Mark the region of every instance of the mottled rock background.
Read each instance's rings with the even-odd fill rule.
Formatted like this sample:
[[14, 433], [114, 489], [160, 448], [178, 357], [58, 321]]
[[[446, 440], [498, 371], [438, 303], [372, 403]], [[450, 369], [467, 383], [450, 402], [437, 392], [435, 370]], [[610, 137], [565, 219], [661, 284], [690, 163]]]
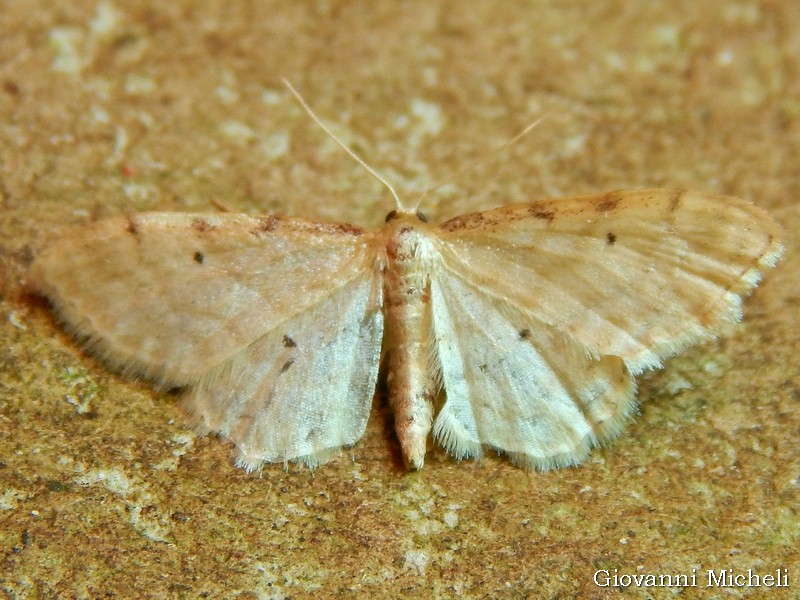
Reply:
[[[107, 0], [72, 3], [4, 2], [0, 14], [0, 591], [7, 598], [63, 597], [292, 598], [365, 595], [383, 597], [601, 598], [618, 592], [593, 583], [596, 570], [676, 575], [724, 568], [769, 573], [788, 567], [793, 594], [799, 594], [800, 382], [797, 369], [800, 286], [797, 245], [800, 138], [800, 12], [794, 2], [686, 0], [651, 3], [623, 0], [576, 3], [535, 1], [169, 2]], [[173, 396], [118, 377], [88, 356], [57, 327], [45, 303], [27, 293], [22, 281], [37, 250], [68, 228], [104, 216], [143, 210], [215, 211], [218, 204], [249, 213], [274, 212], [375, 226], [394, 205], [387, 193], [314, 125], [279, 82], [287, 76], [337, 132], [412, 199], [429, 185], [450, 181], [424, 200], [431, 220], [538, 197], [652, 186], [688, 187], [746, 197], [770, 211], [786, 230], [787, 255], [745, 305], [745, 321], [717, 341], [695, 347], [640, 381], [641, 414], [615, 444], [594, 452], [582, 467], [543, 474], [521, 472], [499, 456], [460, 465], [434, 449], [421, 473], [405, 474], [384, 399], [379, 395], [366, 436], [353, 450], [316, 471], [273, 466], [254, 476], [232, 467], [227, 446], [215, 438], [198, 438], [186, 426]], [[494, 149], [542, 114], [549, 118], [502, 155]], [[629, 598], [666, 597], [670, 590], [631, 589]], [[766, 589], [730, 589], [735, 597], [766, 593]], [[475, 169], [458, 171], [477, 159], [489, 159]], [[723, 589], [689, 591], [722, 596]]]

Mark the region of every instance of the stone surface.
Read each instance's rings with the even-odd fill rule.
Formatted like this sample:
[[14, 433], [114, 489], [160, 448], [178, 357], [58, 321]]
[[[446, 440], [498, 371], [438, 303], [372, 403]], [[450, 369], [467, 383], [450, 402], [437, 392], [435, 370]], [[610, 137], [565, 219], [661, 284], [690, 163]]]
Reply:
[[[677, 575], [724, 568], [768, 574], [785, 567], [797, 595], [800, 475], [797, 342], [800, 271], [797, 245], [800, 138], [800, 14], [791, 3], [687, 1], [657, 3], [605, 0], [583, 6], [538, 2], [320, 2], [204, 3], [104, 2], [61, 5], [40, 1], [8, 4], [0, 13], [0, 504], [0, 589], [6, 597], [328, 597], [335, 593], [379, 597], [604, 597], [617, 591], [595, 586], [594, 573]], [[434, 449], [421, 473], [405, 473], [384, 398], [379, 396], [365, 438], [351, 452], [315, 471], [269, 466], [257, 477], [232, 466], [226, 445], [188, 430], [173, 396], [120, 378], [86, 355], [55, 324], [44, 302], [25, 292], [24, 277], [36, 251], [69, 227], [99, 217], [144, 210], [217, 210], [217, 205], [255, 214], [268, 211], [375, 226], [394, 205], [389, 195], [316, 128], [280, 84], [281, 76], [290, 78], [320, 115], [410, 199], [428, 186], [449, 181], [422, 202], [431, 221], [526, 199], [636, 187], [677, 186], [741, 196], [768, 210], [786, 229], [787, 255], [745, 305], [745, 320], [721, 339], [692, 349], [640, 381], [641, 414], [622, 437], [578, 468], [528, 475], [498, 457], [458, 464]], [[502, 155], [492, 150], [544, 113], [549, 118]], [[638, 588], [631, 598], [668, 592]], [[487, 162], [459, 174], [474, 159]]]

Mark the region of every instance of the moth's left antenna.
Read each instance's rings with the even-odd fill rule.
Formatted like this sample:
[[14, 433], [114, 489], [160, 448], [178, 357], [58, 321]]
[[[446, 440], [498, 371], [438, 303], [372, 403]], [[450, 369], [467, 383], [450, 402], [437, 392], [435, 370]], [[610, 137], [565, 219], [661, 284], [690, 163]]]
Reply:
[[295, 97], [316, 124], [320, 127], [349, 155], [363, 167], [389, 190], [397, 203], [397, 207], [400, 212], [410, 212], [403, 204], [392, 185], [374, 169], [370, 166], [344, 143], [319, 119], [303, 98], [287, 79], [281, 78], [284, 84]]

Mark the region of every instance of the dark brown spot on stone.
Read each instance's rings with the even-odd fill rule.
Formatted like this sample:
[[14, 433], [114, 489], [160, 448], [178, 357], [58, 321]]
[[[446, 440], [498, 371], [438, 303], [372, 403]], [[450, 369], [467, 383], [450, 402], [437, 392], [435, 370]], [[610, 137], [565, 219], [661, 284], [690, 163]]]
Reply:
[[194, 261], [198, 263], [199, 264], [203, 264], [204, 260], [204, 256], [201, 252], [197, 251], [196, 251], [193, 256]]
[[290, 359], [282, 365], [281, 370], [280, 368], [280, 373], [285, 373], [291, 367], [295, 360], [291, 359]]
[[6, 93], [10, 95], [15, 96], [19, 95], [20, 91], [20, 87], [15, 81], [6, 79], [3, 84], [3, 88]]
[[[24, 265], [28, 267], [34, 262], [35, 256], [32, 249], [29, 245], [25, 244], [22, 247], [15, 251], [11, 251], [9, 255]], [[0, 255], [4, 254], [4, 251], [0, 251]]]
[[525, 340], [529, 338], [531, 333], [529, 329], [525, 328], [524, 328], [519, 331], [519, 339], [521, 340]]
[[296, 343], [292, 338], [287, 335], [283, 335], [283, 343], [284, 347], [290, 348], [294, 348], [297, 344]]
[[615, 234], [611, 232], [610, 232], [606, 234], [607, 245], [611, 246], [615, 244], [616, 240], [617, 239]]
[[607, 195], [596, 206], [596, 211], [602, 213], [612, 212], [616, 209], [620, 202], [620, 198]]

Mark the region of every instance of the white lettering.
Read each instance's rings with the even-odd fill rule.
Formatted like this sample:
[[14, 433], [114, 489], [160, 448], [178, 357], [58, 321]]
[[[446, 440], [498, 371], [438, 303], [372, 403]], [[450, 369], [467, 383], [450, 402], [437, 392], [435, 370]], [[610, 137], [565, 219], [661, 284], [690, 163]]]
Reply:
[[[608, 587], [610, 584], [610, 575], [608, 570], [599, 570], [594, 573], [594, 583], [599, 587]], [[603, 579], [599, 579], [600, 576]]]
[[[691, 575], [684, 574], [674, 576], [674, 583], [672, 580], [672, 576], [662, 576], [662, 581], [660, 584], [663, 587], [697, 587], [696, 578], [696, 569], [693, 569]], [[668, 579], [667, 583], [663, 583], [663, 577]]]
[[[677, 588], [698, 587], [697, 576], [697, 569], [692, 569], [691, 574], [649, 574], [645, 573], [631, 574], [620, 574], [618, 569], [595, 571], [593, 578], [595, 585], [599, 587], [608, 587], [627, 588], [632, 586], [641, 587], [664, 587]], [[762, 587], [788, 587], [788, 568], [778, 568], [772, 573], [762, 575], [749, 568], [744, 572], [736, 572], [732, 568], [718, 570], [710, 569], [706, 570], [706, 587], [741, 588], [749, 587], [753, 588]]]
[[612, 571], [606, 570], [601, 570], [595, 571], [593, 578], [594, 583], [599, 587], [609, 587], [626, 588], [631, 586], [642, 587], [697, 587], [696, 569], [693, 569], [691, 574], [658, 574], [620, 574], [616, 568]]
[[714, 570], [708, 570], [707, 572], [708, 578], [707, 583], [707, 587], [722, 587], [726, 585], [725, 580], [725, 576], [727, 572], [725, 569], [720, 571], [718, 579]]

